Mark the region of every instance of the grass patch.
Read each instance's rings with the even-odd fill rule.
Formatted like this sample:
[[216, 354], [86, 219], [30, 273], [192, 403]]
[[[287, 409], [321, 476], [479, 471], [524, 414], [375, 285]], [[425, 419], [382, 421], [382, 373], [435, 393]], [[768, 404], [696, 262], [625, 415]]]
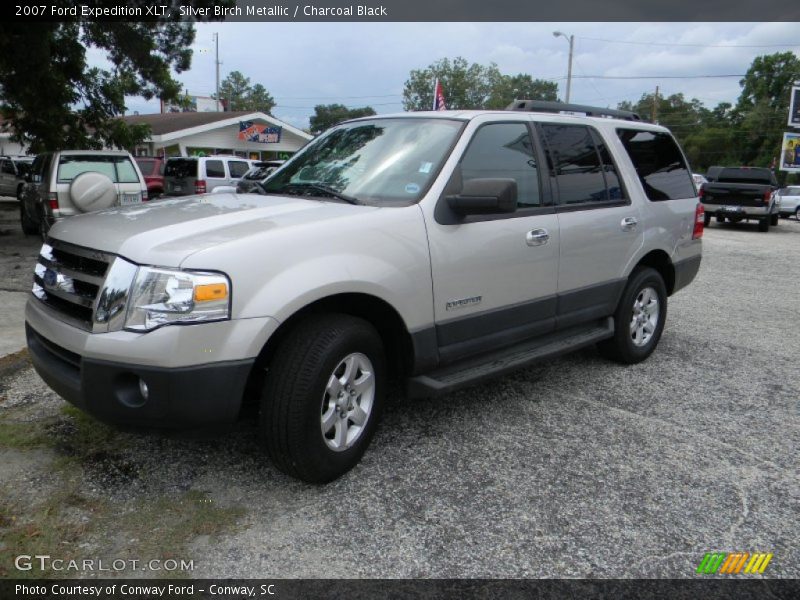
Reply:
[[0, 423], [0, 448], [21, 449], [27, 449], [49, 445], [49, 441], [45, 431], [40, 423], [17, 422], [1, 420]]

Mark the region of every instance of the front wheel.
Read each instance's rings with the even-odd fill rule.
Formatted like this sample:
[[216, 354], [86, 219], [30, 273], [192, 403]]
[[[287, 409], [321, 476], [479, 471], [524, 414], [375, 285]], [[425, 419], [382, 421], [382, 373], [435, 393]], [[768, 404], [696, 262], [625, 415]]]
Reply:
[[25, 209], [24, 202], [20, 199], [20, 217], [21, 227], [25, 235], [35, 235], [39, 230], [37, 223], [32, 219], [30, 217]]
[[655, 349], [661, 337], [667, 313], [667, 294], [663, 279], [657, 271], [648, 267], [637, 269], [631, 274], [614, 315], [615, 332], [613, 337], [598, 344], [598, 348], [603, 356], [624, 364], [634, 364], [645, 360]]
[[261, 400], [260, 425], [270, 457], [279, 470], [309, 483], [324, 483], [334, 480], [351, 469], [358, 463], [369, 444], [379, 421], [386, 382], [386, 363], [382, 341], [373, 327], [364, 320], [344, 314], [312, 315], [291, 331], [278, 348], [268, 372]]

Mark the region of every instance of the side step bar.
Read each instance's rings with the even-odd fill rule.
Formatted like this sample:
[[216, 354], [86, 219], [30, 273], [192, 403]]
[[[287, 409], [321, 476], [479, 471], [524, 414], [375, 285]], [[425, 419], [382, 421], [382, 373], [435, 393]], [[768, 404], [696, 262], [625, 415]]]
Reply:
[[407, 380], [407, 396], [414, 398], [439, 396], [512, 371], [543, 359], [552, 358], [583, 347], [589, 346], [614, 335], [614, 325], [612, 317], [608, 317], [602, 321], [555, 333], [475, 358], [469, 358], [422, 375], [412, 377]]

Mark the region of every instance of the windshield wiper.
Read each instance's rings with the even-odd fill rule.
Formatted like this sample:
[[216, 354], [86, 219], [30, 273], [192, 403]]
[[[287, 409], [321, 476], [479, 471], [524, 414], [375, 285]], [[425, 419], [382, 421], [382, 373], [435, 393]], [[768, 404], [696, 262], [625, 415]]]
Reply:
[[283, 187], [276, 190], [268, 190], [273, 193], [279, 193], [288, 188], [293, 188], [301, 190], [306, 189], [313, 190], [347, 202], [354, 205], [359, 205], [363, 204], [356, 197], [350, 196], [322, 183], [286, 183]]

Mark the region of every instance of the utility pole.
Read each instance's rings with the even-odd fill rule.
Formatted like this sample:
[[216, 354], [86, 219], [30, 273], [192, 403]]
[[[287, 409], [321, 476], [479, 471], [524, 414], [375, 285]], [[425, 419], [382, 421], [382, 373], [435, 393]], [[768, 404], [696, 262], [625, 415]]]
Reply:
[[564, 32], [556, 31], [552, 33], [554, 37], [564, 37], [569, 43], [568, 73], [567, 78], [565, 102], [569, 103], [570, 101], [573, 55], [574, 51], [574, 35], [567, 36]]
[[655, 89], [655, 92], [653, 100], [651, 119], [652, 123], [657, 124], [658, 111], [659, 89], [658, 84]]
[[220, 99], [220, 71], [219, 50], [219, 34], [214, 32], [215, 48], [216, 79], [216, 88], [215, 103], [216, 111], [220, 113], [220, 108], [221, 104]]

